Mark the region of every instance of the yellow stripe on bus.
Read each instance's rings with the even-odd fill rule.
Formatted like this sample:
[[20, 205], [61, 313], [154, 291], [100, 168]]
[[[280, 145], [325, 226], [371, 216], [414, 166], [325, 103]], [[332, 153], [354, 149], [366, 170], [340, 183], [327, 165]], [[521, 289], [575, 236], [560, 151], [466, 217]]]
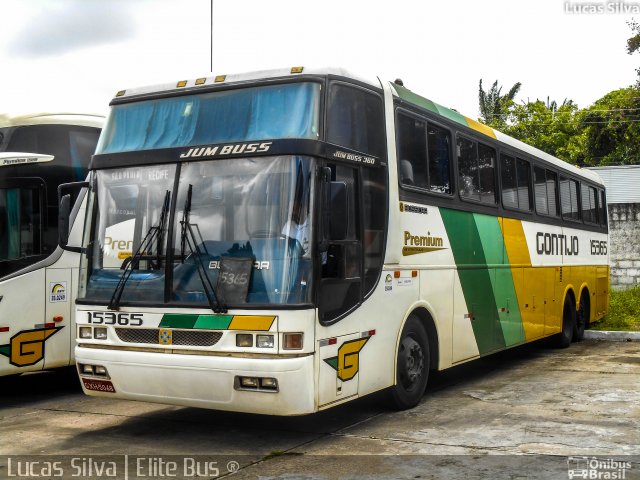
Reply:
[[481, 133], [490, 137], [496, 139], [496, 135], [492, 128], [485, 125], [479, 122], [468, 117], [464, 117], [470, 128]]
[[247, 316], [244, 315], [240, 316], [234, 316], [228, 328], [230, 330], [239, 330], [262, 331], [269, 331], [276, 317], [274, 316]]

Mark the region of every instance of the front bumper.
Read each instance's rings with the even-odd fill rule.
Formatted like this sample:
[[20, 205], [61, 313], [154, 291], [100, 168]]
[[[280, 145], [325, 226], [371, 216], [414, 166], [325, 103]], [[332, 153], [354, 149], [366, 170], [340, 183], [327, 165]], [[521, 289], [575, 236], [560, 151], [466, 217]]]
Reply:
[[[229, 411], [274, 415], [301, 415], [315, 412], [317, 408], [314, 381], [313, 354], [297, 357], [254, 358], [246, 357], [171, 354], [79, 347], [75, 349], [76, 363], [105, 366], [116, 393], [99, 392], [82, 388], [89, 395]], [[277, 378], [279, 390], [274, 392], [237, 390], [234, 386], [235, 376], [268, 377]]]

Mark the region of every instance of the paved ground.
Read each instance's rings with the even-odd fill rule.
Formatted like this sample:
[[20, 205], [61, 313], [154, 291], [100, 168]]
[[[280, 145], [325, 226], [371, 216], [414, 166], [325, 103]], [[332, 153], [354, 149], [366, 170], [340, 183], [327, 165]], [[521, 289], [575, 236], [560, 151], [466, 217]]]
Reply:
[[[584, 342], [563, 350], [548, 349], [539, 345], [525, 346], [440, 373], [432, 379], [430, 389], [420, 405], [411, 411], [393, 412], [382, 407], [380, 396], [372, 396], [316, 415], [285, 418], [219, 412], [87, 397], [82, 394], [73, 372], [44, 373], [0, 380], [0, 455], [219, 455], [220, 474], [227, 474], [227, 461], [237, 461], [241, 468], [232, 478], [513, 478], [567, 478], [567, 456], [615, 457], [632, 463], [624, 469], [625, 479], [640, 478], [640, 342]], [[0, 461], [0, 479], [7, 476], [6, 465]]]

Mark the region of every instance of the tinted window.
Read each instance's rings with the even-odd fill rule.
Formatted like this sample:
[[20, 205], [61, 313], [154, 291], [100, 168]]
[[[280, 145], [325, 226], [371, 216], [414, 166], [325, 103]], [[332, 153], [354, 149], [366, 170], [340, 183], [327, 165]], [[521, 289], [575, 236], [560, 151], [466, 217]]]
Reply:
[[450, 160], [451, 140], [449, 131], [440, 128], [429, 124], [427, 128], [429, 171], [429, 189], [436, 192], [445, 193], [451, 193], [450, 170]]
[[563, 218], [576, 221], [580, 221], [580, 211], [578, 207], [578, 193], [579, 189], [578, 182], [561, 176], [560, 183], [560, 192], [562, 212]]
[[597, 193], [595, 188], [584, 185], [582, 185], [582, 208], [583, 218], [586, 222], [593, 223], [598, 223], [596, 197]]
[[42, 254], [49, 253], [49, 249], [43, 246], [42, 237], [43, 216], [42, 207], [42, 197], [43, 185], [25, 186], [18, 188], [0, 188], [0, 277], [7, 275], [38, 261], [43, 258]]
[[540, 167], [534, 167], [535, 183], [535, 193], [536, 211], [542, 214], [556, 216], [558, 215], [557, 208], [556, 174], [555, 173]]
[[469, 140], [459, 137], [457, 141], [457, 150], [460, 188], [460, 195], [464, 197], [473, 199], [480, 200], [480, 188], [477, 164], [476, 144]]
[[492, 148], [480, 143], [478, 145], [478, 173], [480, 181], [480, 186], [481, 202], [494, 204], [496, 199], [495, 178], [495, 174], [494, 173], [496, 161], [496, 151]]
[[387, 177], [386, 170], [381, 168], [362, 168], [363, 194], [363, 214], [362, 218], [364, 230], [363, 246], [364, 252], [364, 271], [365, 295], [375, 286], [379, 276], [384, 258], [384, 235], [385, 229], [387, 196], [386, 195], [386, 181]]
[[600, 197], [600, 202], [599, 217], [601, 225], [606, 226], [607, 224], [607, 205], [606, 203], [605, 192], [602, 190], [599, 191]]
[[426, 124], [425, 122], [403, 114], [399, 113], [397, 117], [397, 135], [400, 182], [405, 185], [418, 187], [427, 189], [429, 185], [427, 175], [427, 153]]
[[329, 91], [327, 126], [327, 141], [334, 144], [379, 157], [383, 157], [385, 141], [384, 136], [384, 120], [382, 99], [374, 93], [358, 88], [339, 83], [332, 83]]
[[[530, 178], [530, 171], [529, 162], [521, 159], [516, 159], [510, 156], [505, 155], [501, 155], [502, 198], [504, 206], [506, 207], [528, 211], [530, 210], [529, 190]], [[545, 206], [546, 204], [546, 196], [545, 198]]]

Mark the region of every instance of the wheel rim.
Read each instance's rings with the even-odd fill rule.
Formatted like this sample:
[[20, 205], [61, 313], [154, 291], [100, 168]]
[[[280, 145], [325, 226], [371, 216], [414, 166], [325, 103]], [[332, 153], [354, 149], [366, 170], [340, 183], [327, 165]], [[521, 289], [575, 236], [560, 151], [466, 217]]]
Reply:
[[403, 386], [406, 390], [411, 390], [419, 384], [423, 374], [424, 368], [424, 353], [422, 348], [419, 343], [407, 335], [402, 341], [400, 348], [400, 359], [401, 363], [400, 374], [400, 379]]

